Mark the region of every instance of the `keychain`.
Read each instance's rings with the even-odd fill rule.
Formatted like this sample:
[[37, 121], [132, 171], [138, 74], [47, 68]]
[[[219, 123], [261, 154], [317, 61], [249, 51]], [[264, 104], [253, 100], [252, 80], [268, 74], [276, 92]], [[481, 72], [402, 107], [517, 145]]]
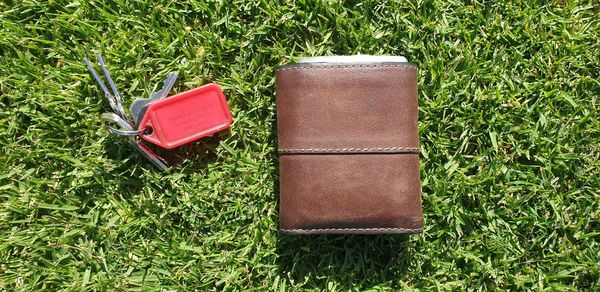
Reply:
[[163, 148], [171, 149], [213, 134], [229, 128], [232, 122], [232, 117], [224, 95], [220, 87], [213, 83], [168, 97], [168, 94], [174, 85], [178, 76], [177, 72], [168, 73], [161, 90], [156, 91], [148, 98], [139, 98], [133, 101], [130, 108], [131, 117], [126, 114], [122, 104], [122, 98], [101, 56], [97, 56], [98, 61], [111, 89], [109, 90], [87, 58], [83, 58], [88, 69], [108, 100], [113, 112], [101, 114], [101, 120], [113, 124], [117, 124], [119, 128], [107, 125], [108, 129], [114, 134], [128, 137], [128, 143], [161, 170], [166, 170], [169, 166], [165, 160], [150, 150], [141, 140], [147, 141]]

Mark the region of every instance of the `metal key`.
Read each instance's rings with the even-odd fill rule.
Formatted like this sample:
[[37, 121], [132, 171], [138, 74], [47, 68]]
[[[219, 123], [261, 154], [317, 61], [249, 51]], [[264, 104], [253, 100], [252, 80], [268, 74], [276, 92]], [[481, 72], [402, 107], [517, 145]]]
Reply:
[[122, 104], [122, 99], [106, 67], [101, 55], [98, 55], [97, 58], [106, 77], [113, 91], [114, 92], [110, 92], [110, 91], [101, 79], [100, 77], [87, 58], [84, 58], [84, 61], [88, 69], [99, 86], [103, 92], [109, 103], [114, 112], [127, 121], [127, 117], [124, 111]]
[[155, 101], [163, 99], [166, 97], [176, 82], [178, 75], [177, 71], [169, 73], [164, 81], [163, 88], [153, 93], [150, 98], [139, 98], [134, 100], [130, 107], [130, 112], [133, 118], [136, 127], [138, 127], [146, 111], [149, 104]]
[[[88, 69], [108, 100], [110, 105], [114, 113], [105, 113], [101, 114], [101, 119], [112, 124], [117, 124], [120, 128], [115, 128], [107, 125], [108, 129], [114, 134], [128, 137], [128, 143], [158, 168], [163, 171], [168, 169], [168, 165], [164, 159], [154, 153], [144, 145], [139, 135], [142, 131], [135, 128], [132, 124], [131, 119], [125, 112], [122, 105], [122, 99], [120, 94], [106, 67], [104, 61], [99, 54], [97, 58], [113, 92], [106, 86], [87, 58], [83, 58]], [[177, 73], [170, 73], [165, 81], [165, 85], [162, 90], [155, 92], [151, 98], [160, 99], [164, 98], [168, 93], [174, 84], [177, 77]]]
[[129, 144], [133, 147], [146, 158], [150, 161], [158, 168], [163, 171], [167, 170], [168, 166], [165, 160], [161, 157], [155, 154], [142, 143], [139, 137], [131, 137], [133, 138], [128, 141], [128, 145]]

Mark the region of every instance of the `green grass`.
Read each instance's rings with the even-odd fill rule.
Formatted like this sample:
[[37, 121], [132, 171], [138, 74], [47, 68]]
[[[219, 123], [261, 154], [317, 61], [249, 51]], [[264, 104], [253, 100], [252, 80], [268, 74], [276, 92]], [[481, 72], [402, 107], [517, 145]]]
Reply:
[[[99, 290], [126, 289], [203, 290], [325, 290], [395, 290], [405, 288], [428, 290], [495, 290], [499, 289], [600, 290], [600, 45], [600, 5], [595, 1], [519, 1], [513, 4], [441, 1], [359, 2], [270, 1], [205, 3], [196, 1], [130, 1], [95, 3], [58, 1], [3, 1], [0, 10], [0, 290]], [[276, 67], [304, 55], [359, 54], [405, 55], [419, 66], [421, 167], [425, 231], [413, 236], [284, 236], [278, 233], [278, 176], [276, 148], [274, 74]], [[162, 174], [104, 129], [98, 115], [111, 109], [84, 67], [83, 56], [93, 57], [102, 53], [128, 105], [135, 97], [148, 96], [171, 70], [180, 72], [176, 93], [215, 81], [223, 87], [235, 119], [231, 133], [217, 143], [203, 142], [193, 148], [185, 148], [180, 170]]]

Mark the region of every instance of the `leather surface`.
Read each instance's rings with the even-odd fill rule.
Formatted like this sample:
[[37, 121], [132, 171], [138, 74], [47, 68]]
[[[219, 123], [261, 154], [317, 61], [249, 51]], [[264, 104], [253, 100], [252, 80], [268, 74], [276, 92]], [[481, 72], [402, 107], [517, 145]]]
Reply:
[[418, 232], [423, 227], [420, 194], [418, 160], [418, 154], [366, 154], [306, 155], [284, 155], [280, 157], [280, 227], [285, 231], [300, 233], [404, 233]]
[[319, 64], [284, 65], [277, 73], [276, 87], [280, 162], [280, 227], [283, 232], [291, 234], [336, 233], [414, 233], [422, 230], [423, 224], [420, 190], [418, 142], [416, 68], [410, 63], [338, 64]]
[[407, 63], [400, 63], [396, 65], [385, 64], [363, 65], [323, 65], [284, 67], [277, 72], [279, 148], [280, 152], [418, 152], [416, 67]]

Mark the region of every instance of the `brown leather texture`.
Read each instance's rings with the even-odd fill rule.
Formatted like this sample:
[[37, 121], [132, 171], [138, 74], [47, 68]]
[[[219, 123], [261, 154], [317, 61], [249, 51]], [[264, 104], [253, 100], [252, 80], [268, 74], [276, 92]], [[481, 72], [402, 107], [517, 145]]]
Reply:
[[420, 193], [417, 92], [417, 76], [416, 67], [409, 63], [333, 64], [292, 64], [278, 69], [276, 83], [278, 132], [280, 160], [280, 229], [287, 234], [343, 233], [414, 233], [422, 231], [423, 221]]
[[395, 66], [374, 64], [370, 66], [362, 65], [332, 65], [285, 67], [279, 70], [277, 74], [279, 146], [279, 152], [354, 152], [358, 151], [371, 152], [418, 152], [416, 66], [401, 64]]

